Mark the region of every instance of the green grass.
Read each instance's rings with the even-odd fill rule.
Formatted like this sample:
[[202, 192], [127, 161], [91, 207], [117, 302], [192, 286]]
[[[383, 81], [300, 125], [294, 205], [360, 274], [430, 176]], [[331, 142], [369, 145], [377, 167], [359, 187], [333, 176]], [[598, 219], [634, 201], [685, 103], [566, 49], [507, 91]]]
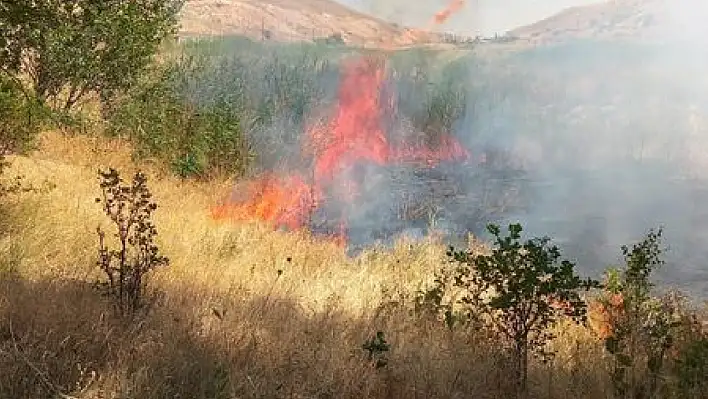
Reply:
[[[120, 103], [110, 119], [110, 133], [131, 138], [136, 145], [139, 158], [157, 157], [172, 167], [177, 174], [184, 176], [208, 176], [218, 173], [241, 175], [255, 165], [262, 167], [297, 145], [302, 134], [315, 119], [327, 114], [335, 101], [341, 62], [344, 58], [375, 53], [370, 50], [323, 44], [286, 44], [254, 41], [239, 37], [191, 40], [172, 50], [171, 55], [156, 71]], [[410, 50], [393, 54], [390, 65], [392, 80], [398, 91], [398, 117], [412, 121], [414, 129], [433, 135], [452, 130], [454, 122], [464, 113], [466, 72], [461, 61], [447, 65], [436, 62], [435, 53], [423, 50]]]

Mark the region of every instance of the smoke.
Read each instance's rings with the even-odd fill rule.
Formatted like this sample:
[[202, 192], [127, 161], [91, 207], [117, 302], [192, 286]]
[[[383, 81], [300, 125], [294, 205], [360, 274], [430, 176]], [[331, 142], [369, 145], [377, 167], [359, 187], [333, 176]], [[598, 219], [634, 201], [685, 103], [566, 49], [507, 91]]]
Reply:
[[[496, 33], [503, 33], [516, 27], [534, 22], [552, 15], [567, 7], [596, 3], [599, 0], [468, 0], [463, 8], [438, 29], [471, 36], [481, 35], [490, 36]], [[413, 2], [402, 0], [339, 0], [357, 9], [384, 19], [404, 25], [421, 28], [428, 26], [431, 17], [448, 4], [450, 0], [429, 0], [417, 2]]]
[[[706, 19], [708, 6], [689, 1], [625, 0], [607, 6], [617, 12], [615, 30], [637, 30], [650, 40], [571, 40], [563, 44], [528, 49], [489, 61], [473, 55], [459, 59], [454, 68], [459, 85], [466, 89], [466, 109], [454, 125], [453, 132], [476, 157], [502, 153], [505, 158], [497, 168], [489, 163], [439, 168], [438, 173], [454, 185], [455, 199], [442, 200], [435, 213], [437, 225], [454, 234], [466, 230], [483, 234], [483, 221], [521, 222], [530, 235], [550, 235], [571, 258], [577, 259], [582, 270], [597, 276], [607, 265], [622, 263], [620, 246], [638, 241], [651, 228], [664, 227], [667, 265], [657, 274], [661, 282], [684, 289], [703, 298], [708, 287], [708, 272], [702, 263], [708, 258], [708, 234], [704, 233], [708, 218], [708, 81], [704, 73], [708, 64]], [[388, 9], [393, 14], [422, 24], [441, 3], [429, 2], [405, 10], [402, 3], [392, 1], [370, 6], [373, 13]], [[429, 183], [437, 178], [409, 173], [403, 190], [421, 197], [433, 195]], [[394, 194], [367, 200], [367, 206], [381, 210]], [[475, 7], [469, 7], [454, 18], [464, 19]], [[611, 14], [597, 24], [613, 22]], [[369, 224], [383, 219], [368, 217]], [[503, 211], [487, 212], [494, 207]]]
[[[685, 30], [664, 29], [661, 42], [641, 43], [601, 41], [575, 41], [560, 45], [525, 50], [482, 68], [470, 65], [467, 69], [477, 82], [470, 87], [471, 102], [464, 117], [457, 124], [456, 134], [471, 149], [501, 148], [523, 164], [528, 200], [525, 209], [505, 215], [506, 222], [521, 221], [531, 235], [550, 235], [561, 245], [567, 255], [578, 259], [582, 270], [596, 274], [609, 264], [620, 263], [620, 245], [636, 242], [652, 227], [665, 226], [667, 266], [659, 274], [661, 282], [677, 286], [703, 298], [708, 287], [708, 274], [703, 263], [708, 255], [708, 236], [703, 232], [708, 219], [708, 81], [701, 72], [708, 66], [708, 54], [703, 53], [705, 38], [687, 35]], [[682, 25], [694, 21], [682, 13]]]
[[[577, 260], [582, 271], [597, 276], [607, 265], [620, 262], [620, 246], [640, 240], [650, 227], [665, 226], [668, 264], [658, 275], [663, 283], [675, 285], [699, 297], [705, 297], [708, 275], [702, 263], [708, 256], [708, 176], [708, 79], [704, 75], [708, 62], [699, 38], [665, 28], [675, 21], [690, 23], [688, 13], [680, 12], [662, 21], [662, 40], [649, 42], [578, 40], [555, 46], [532, 47], [492, 59], [471, 51], [444, 66], [421, 52], [398, 53], [390, 63], [378, 106], [389, 107], [385, 92], [394, 93], [393, 112], [382, 112], [381, 128], [394, 148], [402, 143], [431, 152], [442, 147], [440, 137], [449, 132], [472, 154], [466, 162], [444, 160], [431, 167], [405, 163], [357, 162], [347, 165], [321, 195], [329, 199], [318, 204], [306, 223], [313, 232], [331, 234], [346, 220], [349, 249], [361, 249], [377, 242], [389, 242], [401, 234], [421, 236], [433, 228], [447, 233], [451, 242], [469, 232], [483, 236], [485, 223], [521, 222], [531, 236], [549, 235], [561, 246], [566, 256]], [[314, 160], [302, 151], [307, 133], [318, 121], [324, 126], [337, 114], [343, 72], [339, 67], [340, 55], [286, 56], [279, 50], [255, 57], [257, 65], [246, 65], [237, 58], [206, 74], [208, 87], [194, 91], [198, 97], [222, 97], [243, 92], [235, 102], [258, 110], [277, 110], [247, 129], [249, 139], [258, 155], [257, 170], [285, 175], [299, 173], [298, 184], [311, 184]], [[355, 182], [357, 196], [344, 192]]]

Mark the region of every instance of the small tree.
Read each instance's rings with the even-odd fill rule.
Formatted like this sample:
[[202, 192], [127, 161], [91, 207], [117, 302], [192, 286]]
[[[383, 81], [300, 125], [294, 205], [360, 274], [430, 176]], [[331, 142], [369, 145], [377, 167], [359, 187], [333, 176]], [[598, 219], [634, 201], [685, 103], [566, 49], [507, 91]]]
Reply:
[[525, 392], [528, 372], [529, 353], [545, 356], [553, 355], [545, 350], [546, 343], [554, 336], [550, 328], [563, 316], [567, 316], [578, 322], [585, 322], [586, 304], [580, 297], [579, 290], [598, 287], [600, 283], [591, 279], [583, 280], [575, 274], [575, 265], [567, 260], [562, 260], [559, 248], [551, 245], [548, 237], [531, 239], [521, 242], [522, 227], [518, 224], [510, 224], [508, 236], [502, 238], [499, 226], [490, 224], [487, 230], [495, 237], [494, 246], [490, 254], [475, 254], [465, 251], [455, 251], [451, 248], [448, 254], [457, 265], [455, 276], [455, 286], [462, 288], [464, 293], [460, 298], [460, 302], [479, 315], [482, 321], [510, 345], [519, 392]]
[[104, 211], [118, 230], [115, 235], [119, 242], [118, 249], [110, 249], [105, 243], [105, 232], [98, 226], [97, 231], [99, 238], [99, 259], [97, 264], [106, 275], [108, 281], [105, 283], [107, 294], [115, 299], [115, 303], [120, 314], [133, 313], [143, 305], [146, 274], [155, 268], [169, 264], [168, 258], [159, 254], [159, 248], [153, 243], [158, 231], [151, 220], [152, 214], [158, 207], [151, 199], [152, 195], [147, 186], [147, 178], [142, 172], [135, 173], [131, 185], [124, 185], [117, 171], [111, 168], [106, 172], [99, 170], [102, 198], [96, 198], [97, 202], [102, 203]]
[[0, 71], [20, 81], [17, 76], [25, 76], [29, 78], [33, 94], [43, 103], [53, 99], [57, 108], [68, 111], [80, 100], [90, 93], [99, 94], [104, 101], [114, 93], [130, 86], [138, 75], [149, 63], [163, 40], [176, 31], [178, 16], [182, 4], [182, 0], [147, 0], [135, 1], [113, 0], [37, 0], [33, 1], [0, 1]]
[[661, 243], [662, 229], [651, 230], [642, 241], [631, 246], [622, 246], [625, 263], [624, 269], [609, 268], [606, 278], [605, 291], [599, 300], [605, 309], [612, 314], [611, 335], [605, 339], [606, 350], [614, 356], [612, 376], [615, 392], [618, 397], [649, 398], [655, 395], [659, 387], [659, 375], [664, 366], [668, 349], [672, 348], [678, 328], [682, 321], [680, 300], [673, 295], [658, 298], [651, 295], [652, 284], [650, 280], [651, 274], [663, 264]]

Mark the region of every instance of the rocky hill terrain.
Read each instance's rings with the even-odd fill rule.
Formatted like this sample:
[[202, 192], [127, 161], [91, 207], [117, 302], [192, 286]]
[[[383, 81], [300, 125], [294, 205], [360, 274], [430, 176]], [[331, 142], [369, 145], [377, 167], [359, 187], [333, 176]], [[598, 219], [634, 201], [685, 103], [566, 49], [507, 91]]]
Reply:
[[[181, 36], [243, 35], [261, 40], [294, 41], [333, 40], [352, 45], [374, 47], [387, 46], [406, 46], [425, 43], [440, 43], [445, 41], [443, 35], [404, 27], [349, 8], [333, 0], [188, 0], [183, 10]], [[513, 41], [490, 41], [486, 47], [516, 49], [520, 46], [559, 43], [580, 39], [620, 40], [658, 42], [668, 40], [696, 40], [706, 36], [708, 30], [702, 22], [708, 19], [708, 7], [689, 0], [605, 0], [592, 5], [573, 7], [540, 21], [508, 31], [508, 36], [518, 39]]]
[[703, 22], [708, 14], [708, 7], [696, 2], [685, 0], [670, 1], [666, 0], [614, 0], [599, 2], [593, 5], [569, 8], [555, 15], [532, 24], [510, 31], [509, 35], [537, 44], [561, 42], [577, 39], [617, 39], [661, 41], [665, 39], [674, 39], [689, 40], [699, 38], [706, 30]]
[[436, 36], [405, 28], [350, 9], [332, 0], [188, 0], [183, 10], [181, 36], [219, 35], [243, 35], [259, 39], [286, 41], [295, 41], [333, 38], [353, 45], [376, 46], [388, 44], [395, 45], [408, 45], [413, 43], [435, 41]]

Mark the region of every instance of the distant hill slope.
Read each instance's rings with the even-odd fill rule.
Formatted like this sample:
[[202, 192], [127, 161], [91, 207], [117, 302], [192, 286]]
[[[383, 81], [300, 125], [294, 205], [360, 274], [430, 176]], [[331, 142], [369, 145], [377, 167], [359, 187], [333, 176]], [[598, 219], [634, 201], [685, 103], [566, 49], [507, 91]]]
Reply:
[[188, 0], [182, 12], [181, 36], [223, 35], [236, 34], [262, 39], [285, 41], [293, 41], [310, 40], [338, 35], [348, 44], [374, 46], [390, 43], [397, 45], [407, 45], [417, 42], [435, 41], [435, 37], [421, 32], [403, 28], [396, 25], [350, 9], [332, 0]]
[[708, 7], [694, 0], [613, 0], [598, 3], [594, 5], [573, 7], [538, 22], [509, 31], [509, 35], [537, 44], [559, 42], [576, 39], [621, 39], [636, 40], [695, 39], [708, 33], [705, 22], [708, 15]]

